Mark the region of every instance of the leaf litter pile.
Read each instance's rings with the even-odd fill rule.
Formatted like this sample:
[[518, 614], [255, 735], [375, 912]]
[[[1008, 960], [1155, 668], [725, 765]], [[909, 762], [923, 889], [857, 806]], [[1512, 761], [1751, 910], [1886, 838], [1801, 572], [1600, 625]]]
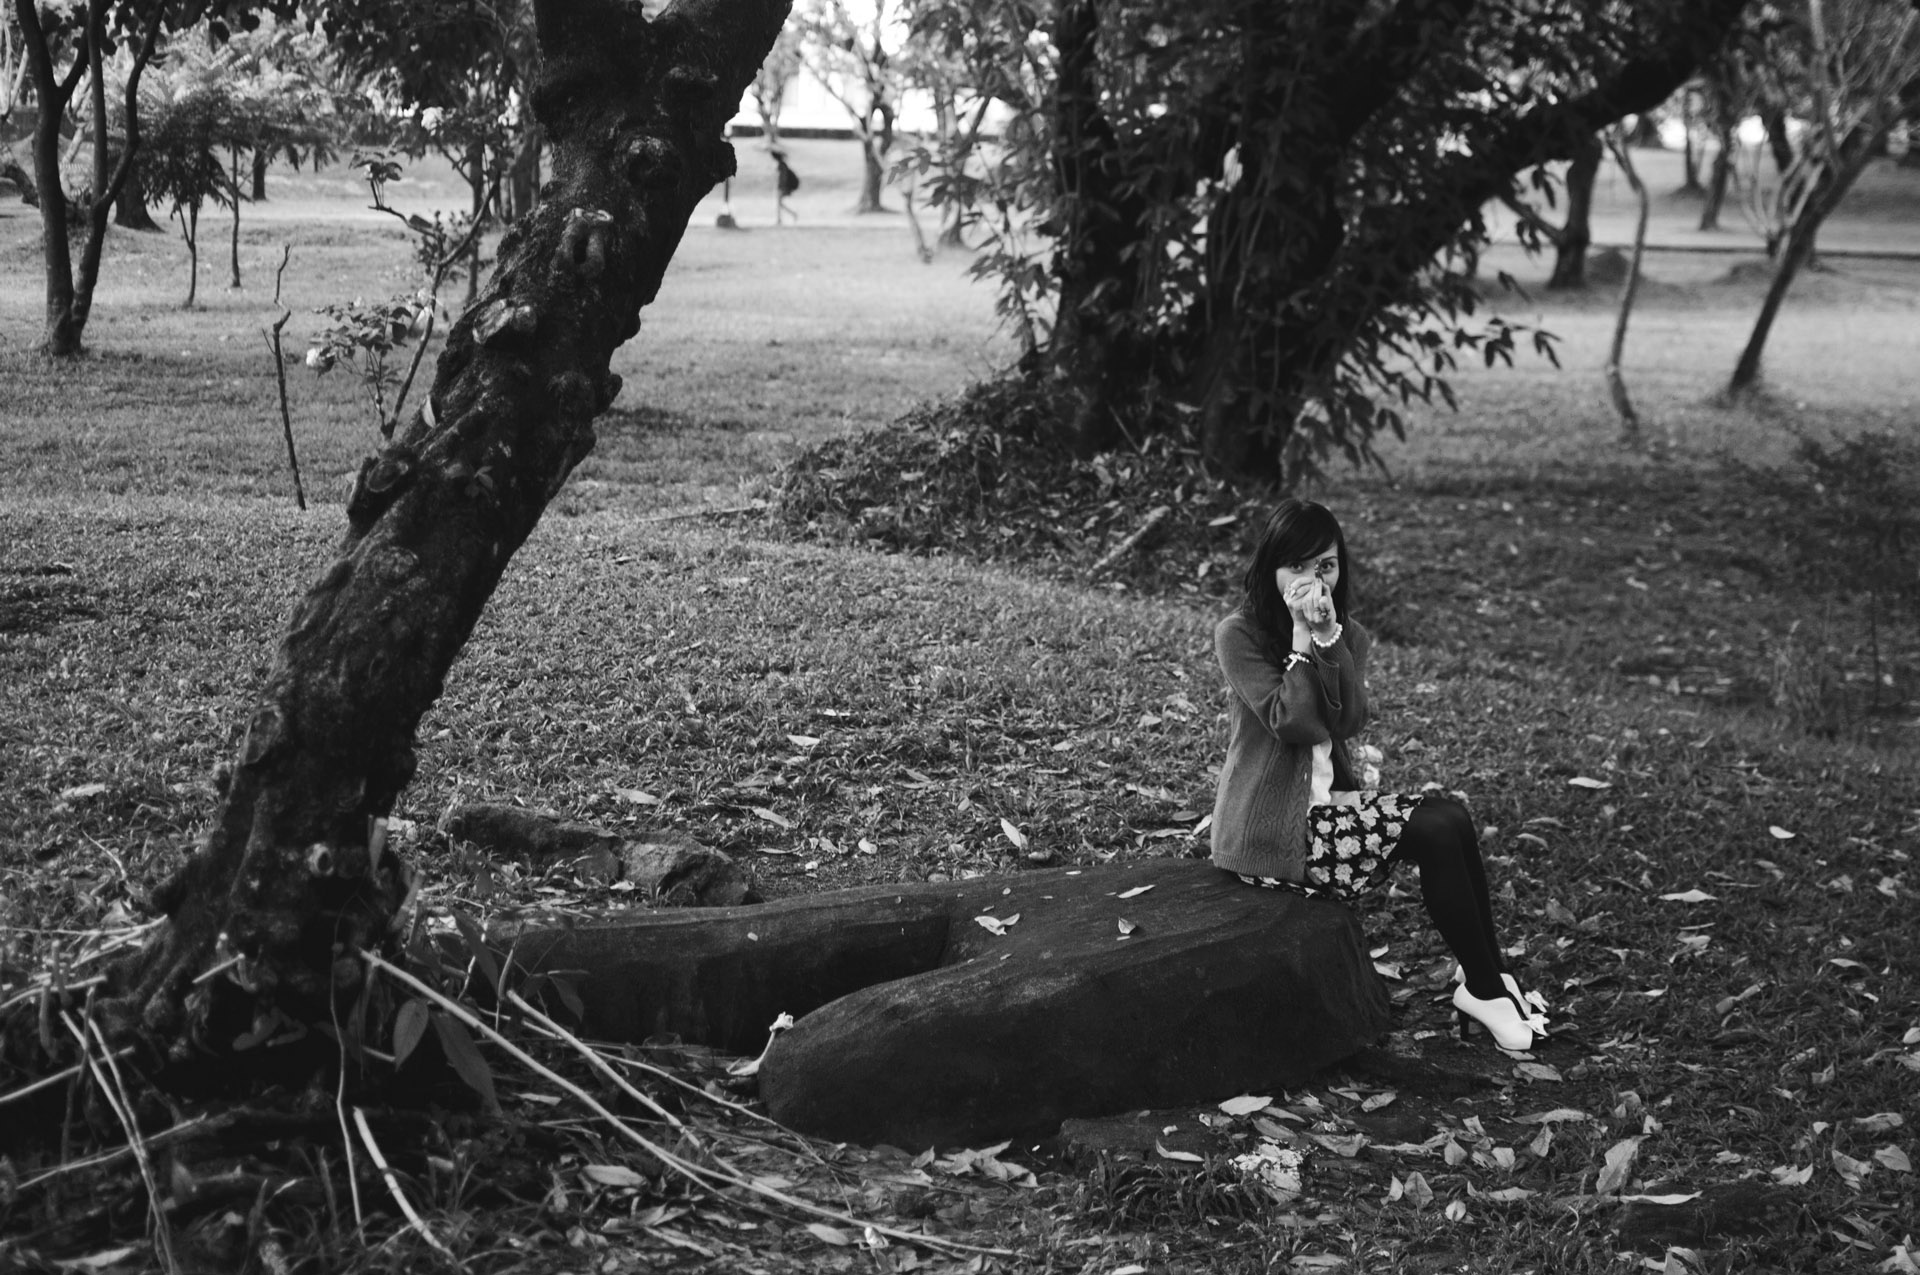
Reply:
[[[1372, 679], [1389, 784], [1463, 791], [1482, 824], [1511, 963], [1553, 1002], [1554, 1033], [1523, 1058], [1453, 1037], [1445, 1005], [1452, 970], [1406, 879], [1365, 922], [1398, 1015], [1392, 1036], [1313, 1088], [1068, 1130], [1042, 1146], [866, 1149], [811, 1143], [757, 1117], [747, 1064], [674, 1041], [611, 1049], [573, 1036], [564, 982], [532, 985], [464, 938], [457, 916], [649, 907], [632, 883], [558, 866], [496, 859], [435, 830], [450, 805], [477, 800], [519, 804], [630, 836], [671, 828], [732, 856], [762, 895], [1204, 852], [1221, 706], [1208, 635], [1221, 603], [1204, 592], [1071, 586], [940, 556], [887, 556], [591, 517], [549, 521], [517, 563], [423, 729], [423, 770], [395, 819], [423, 871], [422, 914], [457, 956], [417, 988], [382, 970], [399, 1039], [364, 1042], [366, 1076], [403, 1054], [415, 1091], [295, 1088], [245, 1103], [163, 1101], [97, 1047], [77, 1083], [7, 1093], [0, 1120], [31, 1112], [68, 1129], [69, 1144], [0, 1166], [0, 1265], [9, 1269], [514, 1270], [974, 1270], [1913, 1269], [1912, 1091], [1920, 1076], [1920, 963], [1906, 938], [1919, 812], [1912, 749], [1804, 728], [1731, 689], [1767, 680], [1744, 620], [1775, 604], [1742, 525], [1683, 524], [1662, 492], [1637, 521], [1631, 494], [1447, 490], [1390, 497], [1363, 486], [1328, 496], [1393, 594]], [[0, 512], [1, 569], [51, 567], [87, 608], [42, 611], [0, 640], [0, 915], [7, 1000], [80, 985], [146, 932], [141, 899], [188, 847], [284, 613], [336, 534], [331, 516], [132, 500], [94, 513], [28, 506]], [[1620, 527], [1674, 527], [1664, 554], [1592, 534], [1591, 511]], [[1548, 596], [1506, 570], [1515, 561], [1586, 563]]]

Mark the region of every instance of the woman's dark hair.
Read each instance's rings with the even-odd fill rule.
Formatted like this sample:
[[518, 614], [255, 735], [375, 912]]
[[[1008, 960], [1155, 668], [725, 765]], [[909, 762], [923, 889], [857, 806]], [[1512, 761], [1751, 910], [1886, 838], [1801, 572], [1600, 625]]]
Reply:
[[1330, 546], [1337, 550], [1341, 573], [1331, 593], [1337, 618], [1343, 623], [1348, 619], [1352, 565], [1340, 525], [1330, 510], [1315, 502], [1288, 497], [1274, 509], [1261, 536], [1245, 578], [1244, 613], [1256, 624], [1265, 639], [1282, 652], [1290, 648], [1293, 622], [1274, 578], [1278, 568], [1315, 559]]

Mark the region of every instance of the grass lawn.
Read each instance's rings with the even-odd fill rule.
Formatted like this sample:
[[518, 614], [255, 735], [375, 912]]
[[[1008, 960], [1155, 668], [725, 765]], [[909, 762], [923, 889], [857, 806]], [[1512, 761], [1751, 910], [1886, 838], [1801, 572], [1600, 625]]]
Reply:
[[[1384, 452], [1391, 476], [1335, 474], [1319, 492], [1347, 521], [1366, 617], [1383, 636], [1371, 678], [1390, 785], [1463, 791], [1479, 816], [1515, 966], [1554, 1000], [1558, 1030], [1525, 1060], [1447, 1034], [1447, 957], [1409, 892], [1365, 919], [1398, 1012], [1388, 1052], [1466, 1078], [1459, 1094], [1354, 1069], [1274, 1100], [1311, 1139], [1299, 1198], [1276, 1204], [1214, 1161], [1025, 1159], [1032, 1184], [1005, 1183], [963, 1157], [912, 1167], [887, 1153], [748, 1138], [730, 1113], [700, 1117], [740, 1160], [839, 1210], [1015, 1253], [971, 1268], [1068, 1272], [1669, 1270], [1766, 1271], [1905, 1270], [1918, 1259], [1912, 1096], [1920, 1074], [1920, 962], [1910, 941], [1920, 809], [1914, 616], [1871, 612], [1846, 558], [1807, 565], [1792, 529], [1814, 495], [1791, 461], [1797, 439], [1886, 431], [1912, 442], [1918, 266], [1840, 256], [1798, 285], [1770, 346], [1767, 393], [1731, 405], [1717, 399], [1764, 286], [1733, 255], [1655, 253], [1626, 368], [1662, 457], [1622, 454], [1598, 372], [1613, 314], [1607, 296], [1509, 295], [1492, 304], [1564, 337], [1562, 364], [1462, 373], [1460, 414], [1423, 413]], [[641, 335], [615, 361], [627, 384], [589, 459], [519, 556], [423, 729], [422, 771], [395, 813], [429, 827], [452, 800], [513, 800], [621, 830], [670, 823], [741, 859], [767, 894], [1021, 870], [1008, 825], [1060, 864], [1201, 854], [1224, 716], [1209, 644], [1246, 518], [1198, 558], [1091, 583], [1054, 563], [897, 555], [783, 537], [756, 519], [680, 515], [744, 505], [801, 446], [891, 421], [916, 400], [957, 390], [1005, 357], [986, 294], [951, 253], [923, 267], [898, 221], [851, 218], [851, 151], [804, 143], [798, 230], [754, 217], [766, 183], [743, 146], [742, 233], [696, 219]], [[320, 304], [409, 287], [409, 248], [330, 173], [275, 187], [282, 199], [242, 229], [246, 289], [227, 292], [221, 252], [187, 313], [177, 241], [116, 234], [84, 362], [59, 368], [35, 357], [37, 221], [0, 207], [0, 439], [0, 969], [135, 923], [142, 897], [188, 850], [290, 608], [341, 530], [342, 481], [373, 439], [355, 384], [288, 368], [312, 510], [293, 509], [262, 326], [273, 320], [271, 268], [288, 242], [289, 348], [304, 349]], [[456, 1113], [405, 1134], [415, 1203], [471, 1270], [968, 1270], [965, 1255], [839, 1244], [791, 1214], [766, 1215], [656, 1179], [615, 1189], [581, 1168], [626, 1159], [539, 1096], [511, 1099], [508, 1129]], [[141, 1183], [124, 1162], [16, 1191], [38, 1167], [0, 1165], [0, 1265], [33, 1270], [132, 1244], [124, 1269], [148, 1268]], [[360, 1247], [344, 1203], [301, 1194], [301, 1177], [268, 1229], [312, 1270], [437, 1269], [424, 1241], [383, 1216]], [[457, 847], [424, 852], [429, 908], [636, 907], [605, 885], [486, 861]], [[1687, 1207], [1619, 1198], [1726, 1194], [1744, 1183], [1765, 1206], [1704, 1236], [1660, 1227]], [[1915, 241], [1884, 191], [1919, 179], [1885, 168], [1831, 242]], [[88, 1190], [118, 1203], [57, 1253], [33, 1238], [62, 1200], [88, 1218]], [[1489, 264], [1537, 281], [1545, 267], [1499, 247]], [[1094, 557], [1143, 510], [1119, 509], [1088, 550]], [[1658, 223], [1681, 238], [1687, 206], [1668, 200]], [[1244, 1116], [1222, 1130], [1253, 1145], [1260, 1126]], [[503, 1089], [539, 1089], [502, 1058]]]

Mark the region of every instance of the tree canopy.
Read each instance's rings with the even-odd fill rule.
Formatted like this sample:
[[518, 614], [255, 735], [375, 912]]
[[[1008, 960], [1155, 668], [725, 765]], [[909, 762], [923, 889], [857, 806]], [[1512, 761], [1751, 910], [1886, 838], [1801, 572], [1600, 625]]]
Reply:
[[936, 174], [933, 198], [959, 203], [989, 238], [980, 268], [1000, 280], [1003, 307], [1027, 345], [1026, 367], [1070, 392], [1069, 434], [1086, 451], [1156, 432], [1186, 432], [1220, 472], [1298, 478], [1335, 453], [1364, 462], [1379, 430], [1400, 431], [1405, 403], [1451, 397], [1445, 378], [1463, 356], [1509, 360], [1522, 334], [1495, 318], [1473, 326], [1482, 208], [1543, 163], [1569, 157], [1604, 124], [1658, 105], [1722, 42], [1742, 0], [1590, 5], [1538, 0], [1406, 0], [1358, 5], [1338, 0], [1206, 0], [1181, 7], [1126, 0], [938, 0], [922, 8], [916, 29], [964, 61], [975, 91], [1004, 103], [1013, 118], [992, 161]]

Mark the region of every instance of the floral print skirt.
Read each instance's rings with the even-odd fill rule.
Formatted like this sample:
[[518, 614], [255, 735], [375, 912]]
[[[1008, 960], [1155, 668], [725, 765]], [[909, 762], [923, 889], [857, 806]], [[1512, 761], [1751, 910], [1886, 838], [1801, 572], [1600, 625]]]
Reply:
[[1314, 805], [1309, 811], [1309, 841], [1303, 882], [1236, 874], [1250, 884], [1353, 904], [1383, 885], [1391, 869], [1391, 861], [1408, 818], [1427, 795], [1367, 792], [1341, 795], [1344, 804]]

